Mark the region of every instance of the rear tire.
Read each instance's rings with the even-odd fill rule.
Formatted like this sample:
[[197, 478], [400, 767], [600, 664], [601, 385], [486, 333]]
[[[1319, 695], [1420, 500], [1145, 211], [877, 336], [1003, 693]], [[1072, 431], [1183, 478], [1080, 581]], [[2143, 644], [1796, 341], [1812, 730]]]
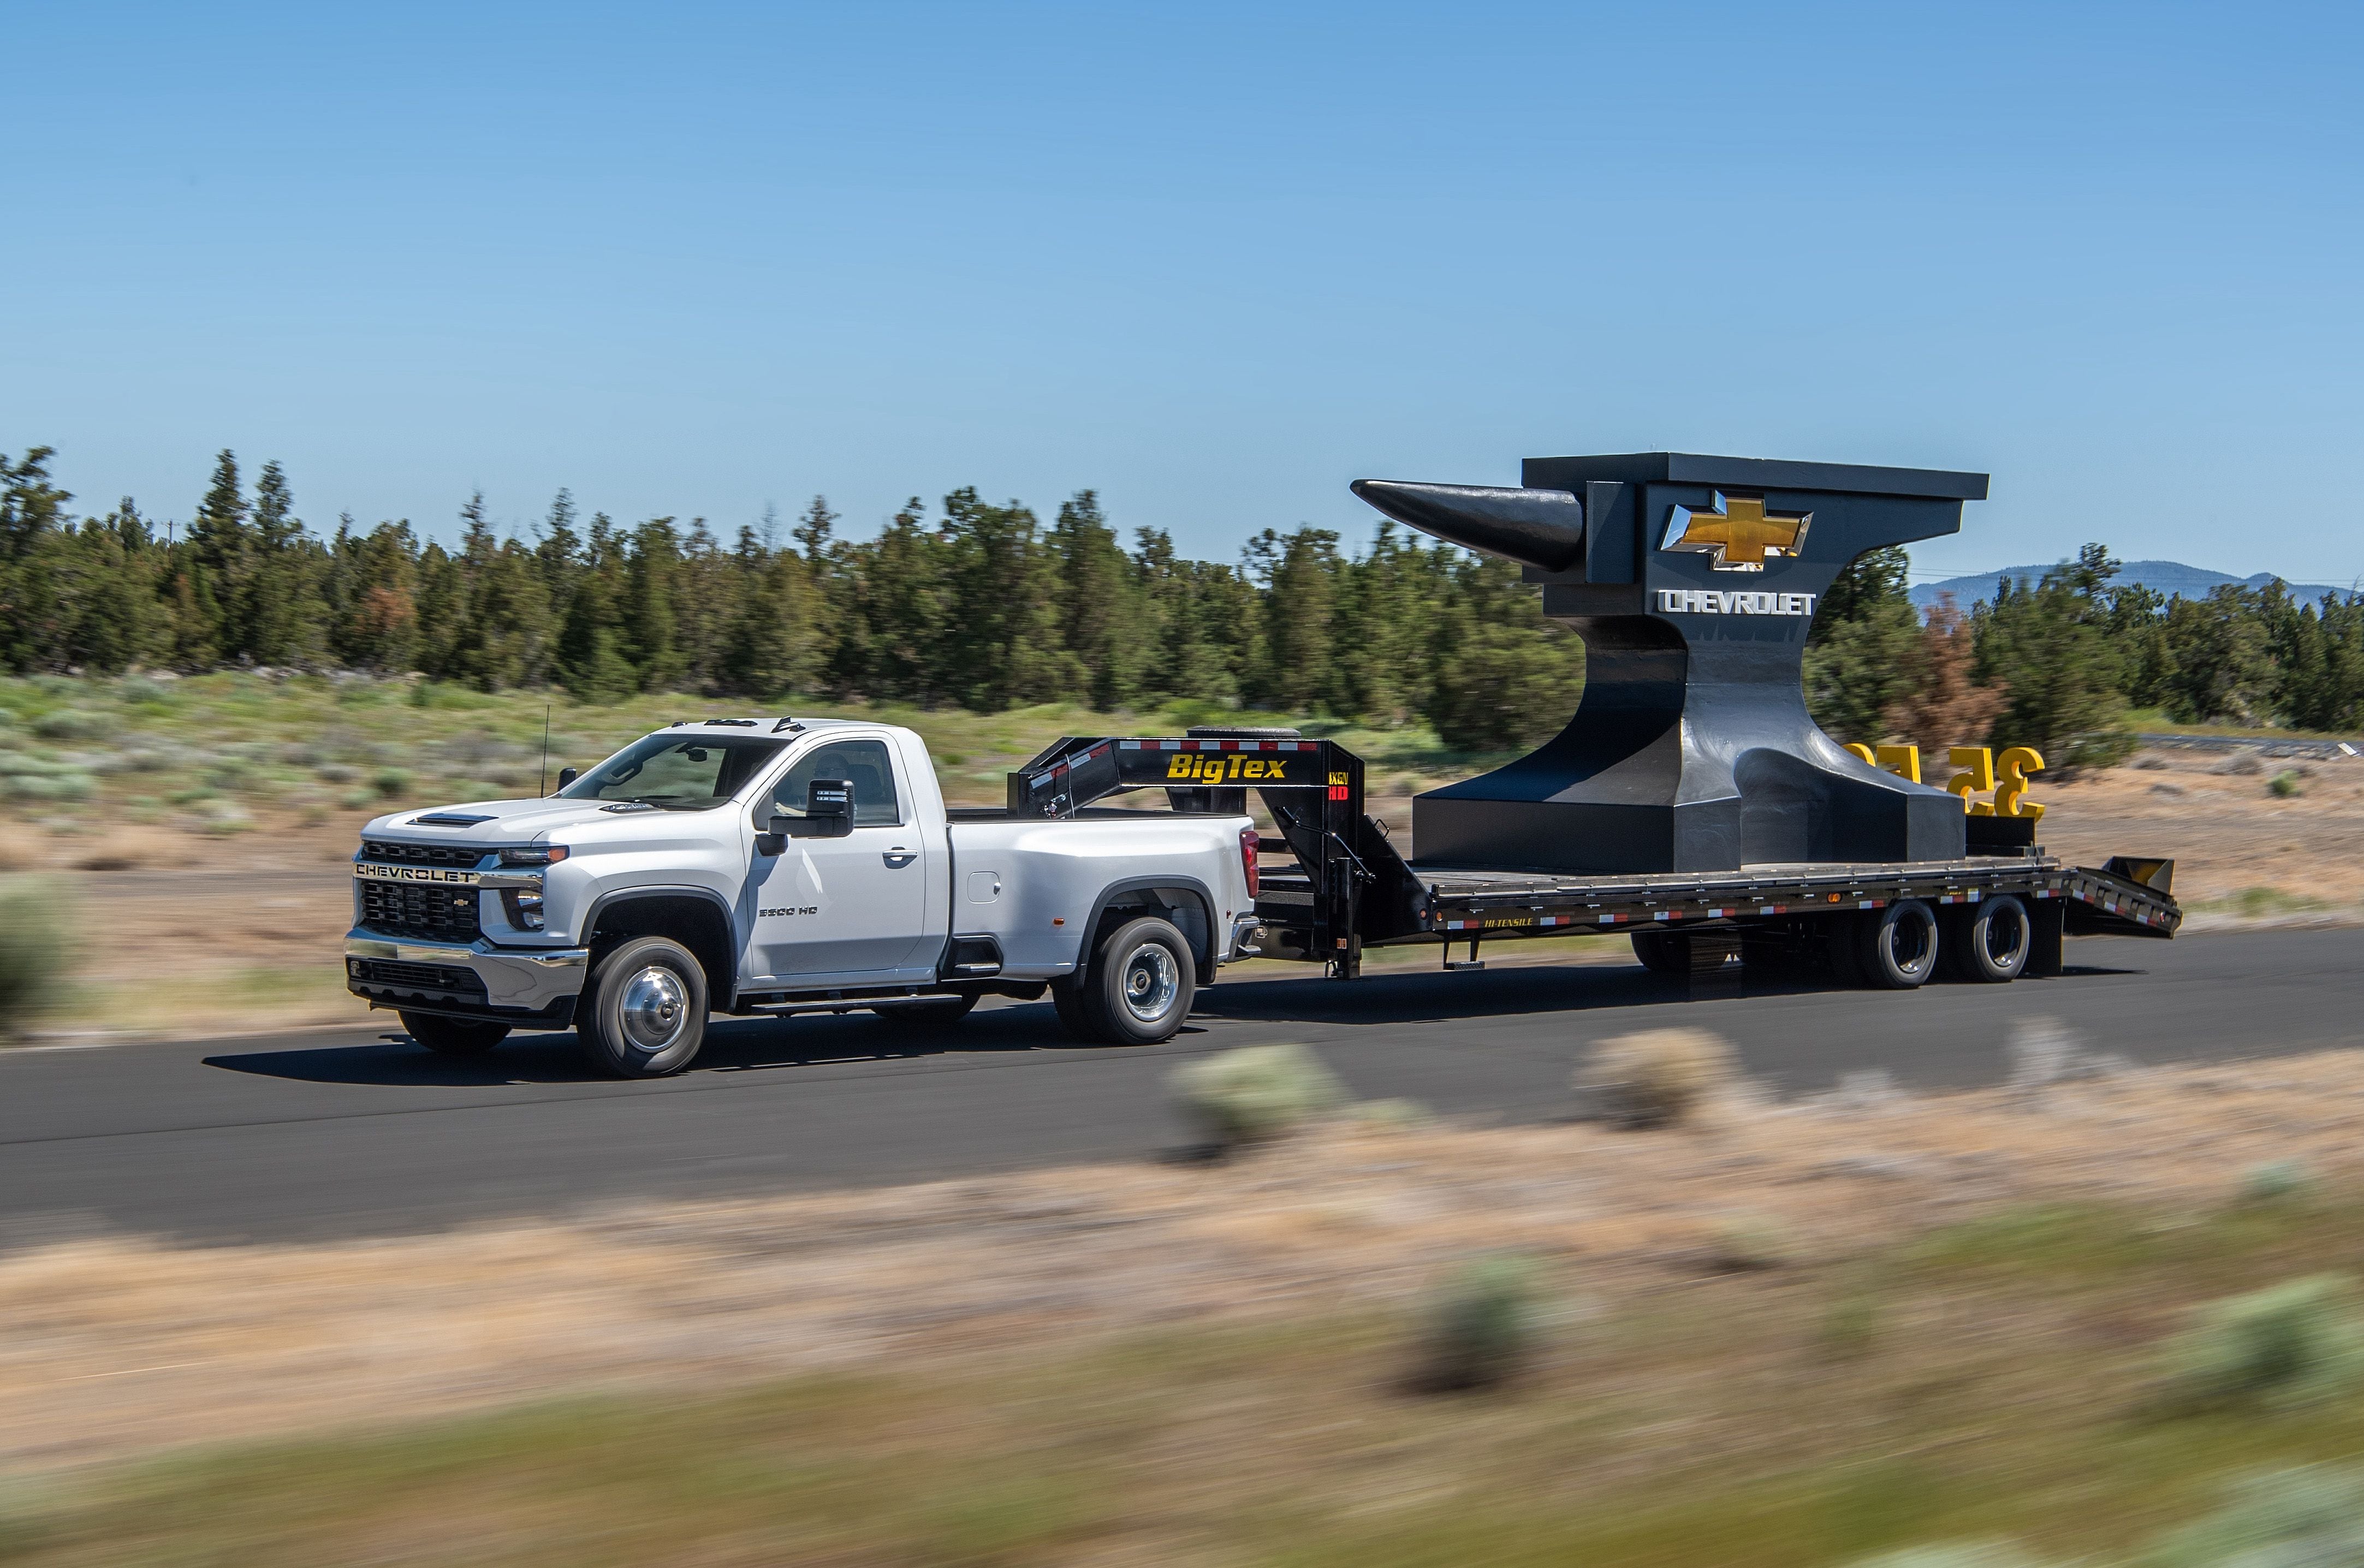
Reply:
[[1921, 986], [1935, 973], [1941, 947], [1937, 923], [1930, 906], [1915, 898], [1895, 901], [1882, 910], [1861, 913], [1853, 949], [1861, 984], [1876, 989], [1908, 989]]
[[474, 1021], [425, 1013], [397, 1011], [404, 1029], [417, 1044], [439, 1054], [463, 1058], [484, 1054], [500, 1043], [510, 1031], [508, 1024]]
[[1153, 1045], [1171, 1039], [1187, 1018], [1196, 994], [1196, 962], [1186, 939], [1173, 923], [1150, 916], [1125, 923], [1101, 942], [1076, 997], [1076, 1007], [1089, 1031], [1086, 1038], [1117, 1045]]
[[1631, 941], [1637, 961], [1652, 974], [1670, 978], [1688, 978], [1690, 973], [1689, 940], [1686, 934], [1649, 929], [1638, 929], [1631, 932]]
[[602, 1072], [627, 1078], [660, 1077], [678, 1073], [689, 1066], [701, 1050], [709, 1004], [704, 969], [686, 948], [666, 938], [649, 936], [628, 940], [607, 954], [597, 967], [577, 1016], [577, 1039], [587, 1060]]
[[2012, 895], [1997, 895], [1961, 910], [1945, 936], [1945, 952], [1951, 973], [1966, 982], [1988, 984], [2010, 983], [2023, 973], [2033, 948], [2033, 925], [2024, 902]]
[[1081, 988], [1085, 976], [1078, 975], [1072, 982], [1065, 980], [1054, 981], [1049, 987], [1049, 995], [1062, 1028], [1073, 1040], [1085, 1042], [1098, 1042], [1083, 1005]]
[[949, 1025], [959, 1021], [974, 1009], [980, 998], [976, 994], [949, 997], [933, 997], [917, 1001], [889, 1003], [875, 1006], [871, 1010], [876, 1017], [889, 1021], [905, 1022], [931, 1026]]

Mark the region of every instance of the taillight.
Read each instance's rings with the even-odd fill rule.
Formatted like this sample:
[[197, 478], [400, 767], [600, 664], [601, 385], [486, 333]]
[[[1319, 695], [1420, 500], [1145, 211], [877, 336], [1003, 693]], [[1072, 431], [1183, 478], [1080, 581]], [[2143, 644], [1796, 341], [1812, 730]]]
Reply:
[[1240, 832], [1240, 847], [1248, 897], [1252, 904], [1259, 895], [1259, 838], [1257, 829], [1252, 826]]

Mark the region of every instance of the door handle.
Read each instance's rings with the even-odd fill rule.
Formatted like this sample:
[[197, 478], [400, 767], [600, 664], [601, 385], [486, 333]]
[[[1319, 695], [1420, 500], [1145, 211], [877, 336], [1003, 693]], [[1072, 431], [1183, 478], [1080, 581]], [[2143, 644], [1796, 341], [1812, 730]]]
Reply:
[[882, 858], [889, 869], [899, 869], [912, 862], [918, 857], [915, 852], [898, 846], [884, 851]]

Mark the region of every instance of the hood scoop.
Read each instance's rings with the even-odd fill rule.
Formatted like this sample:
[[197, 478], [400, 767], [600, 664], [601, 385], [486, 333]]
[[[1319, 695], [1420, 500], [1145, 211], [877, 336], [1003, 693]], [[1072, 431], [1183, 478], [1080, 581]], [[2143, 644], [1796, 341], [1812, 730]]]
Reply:
[[452, 813], [433, 813], [412, 818], [410, 826], [470, 827], [495, 819], [491, 815]]
[[637, 801], [624, 801], [607, 805], [599, 807], [600, 811], [610, 813], [622, 813], [650, 811], [660, 809], [651, 803]]

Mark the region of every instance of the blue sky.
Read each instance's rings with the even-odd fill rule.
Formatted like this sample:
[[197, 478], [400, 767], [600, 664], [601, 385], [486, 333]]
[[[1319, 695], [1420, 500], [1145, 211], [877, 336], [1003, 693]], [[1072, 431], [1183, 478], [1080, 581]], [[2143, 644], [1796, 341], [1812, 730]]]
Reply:
[[1915, 561], [1931, 576], [2065, 554], [2096, 538], [2123, 554], [2340, 583], [2364, 573], [2353, 471], [2364, 414], [2358, 8], [2292, 6], [43, 6], [0, 9], [11, 60], [0, 115], [9, 211], [0, 279], [0, 450], [56, 445], [60, 477], [95, 510], [128, 492], [157, 516], [186, 517], [217, 448], [285, 463], [307, 519], [407, 517], [442, 536], [474, 487], [506, 523], [530, 527], [559, 485], [620, 517], [704, 514], [722, 530], [824, 491], [858, 532], [902, 500], [965, 484], [1050, 511], [1071, 490], [1098, 487], [1115, 522], [1168, 527], [1187, 550], [1227, 558], [1251, 531], [1310, 520], [1364, 539], [1373, 519], [1344, 488], [1357, 475], [1514, 484], [1522, 456], [1660, 449], [1989, 470], [1995, 497]]

